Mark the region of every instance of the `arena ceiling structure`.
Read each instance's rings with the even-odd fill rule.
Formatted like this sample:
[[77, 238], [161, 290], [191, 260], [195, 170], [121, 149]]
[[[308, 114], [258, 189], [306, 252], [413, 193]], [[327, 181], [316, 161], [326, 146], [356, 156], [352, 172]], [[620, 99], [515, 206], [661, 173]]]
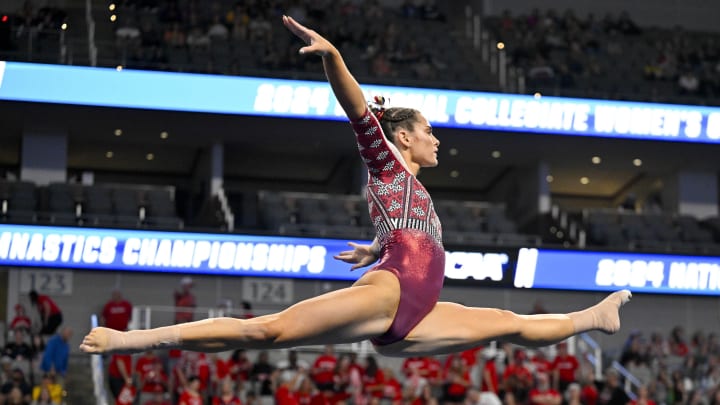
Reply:
[[[225, 145], [225, 180], [228, 185], [241, 184], [285, 183], [327, 189], [347, 181], [358, 169], [357, 151], [350, 127], [345, 122], [214, 114], [45, 104], [4, 101], [0, 103], [0, 143], [0, 165], [9, 168], [19, 165], [22, 133], [26, 131], [65, 131], [68, 136], [68, 166], [70, 170], [84, 170], [138, 177], [139, 181], [155, 176], [175, 184], [191, 177], [204, 150], [216, 141]], [[434, 132], [440, 140], [439, 167], [421, 172], [423, 182], [435, 193], [459, 194], [465, 197], [487, 193], [505, 176], [518, 168], [529, 167], [541, 161], [548, 165], [551, 178], [550, 188], [552, 195], [570, 198], [608, 200], [617, 199], [629, 190], [658, 187], [664, 179], [681, 170], [720, 172], [720, 147], [716, 145], [678, 142], [635, 140], [471, 130], [437, 127]]]

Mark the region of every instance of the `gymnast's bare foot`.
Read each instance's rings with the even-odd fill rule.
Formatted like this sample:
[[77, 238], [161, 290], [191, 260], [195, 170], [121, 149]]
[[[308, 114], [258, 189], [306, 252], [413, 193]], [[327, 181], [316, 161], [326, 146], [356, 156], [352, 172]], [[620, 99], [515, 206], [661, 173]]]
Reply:
[[120, 335], [122, 332], [103, 327], [97, 327], [92, 329], [90, 333], [85, 336], [79, 348], [82, 351], [89, 354], [101, 354], [109, 352], [112, 350], [111, 343], [112, 338], [118, 338], [113, 335]]
[[608, 334], [613, 334], [619, 331], [620, 327], [620, 322], [619, 309], [631, 299], [632, 295], [629, 290], [620, 290], [611, 294], [602, 301], [593, 307], [597, 329]]
[[581, 311], [568, 314], [574, 325], [575, 333], [581, 333], [594, 330], [598, 330], [608, 334], [613, 334], [620, 330], [620, 322], [619, 311], [620, 307], [629, 301], [632, 293], [628, 290], [621, 290], [613, 293], [597, 304], [591, 307]]

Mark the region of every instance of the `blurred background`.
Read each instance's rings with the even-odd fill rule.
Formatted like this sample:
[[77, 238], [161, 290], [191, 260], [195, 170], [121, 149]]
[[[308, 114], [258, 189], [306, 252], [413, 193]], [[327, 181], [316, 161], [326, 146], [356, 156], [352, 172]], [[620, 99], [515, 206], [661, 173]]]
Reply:
[[[711, 114], [720, 114], [720, 37], [716, 27], [720, 6], [713, 1], [570, 1], [296, 0], [292, 1], [170, 0], [4, 0], [0, 5], [0, 61], [7, 61], [6, 90], [12, 62], [102, 68], [123, 73], [148, 70], [172, 79], [175, 72], [212, 77], [324, 81], [320, 59], [299, 57], [300, 43], [282, 27], [280, 16], [286, 13], [332, 40], [361, 84], [463, 91], [476, 95], [527, 95], [529, 100], [587, 99], [651, 104], [606, 104], [703, 113], [703, 136], [603, 136], [478, 127], [433, 123], [440, 144], [439, 167], [422, 171], [418, 177], [431, 194], [443, 227], [444, 243], [450, 251], [507, 254], [513, 264], [522, 248], [576, 252], [611, 252], [616, 260], [629, 252], [644, 263], [669, 254], [709, 263], [720, 255], [719, 146], [710, 129]], [[307, 366], [287, 365], [288, 351], [270, 352], [270, 365], [253, 372], [259, 361], [251, 351], [248, 369], [240, 373], [237, 353], [214, 356], [158, 352], [166, 381], [147, 386], [157, 376], [133, 359], [127, 375], [97, 363], [74, 352], [93, 312], [99, 315], [115, 290], [133, 304], [130, 329], [173, 323], [178, 294], [191, 294], [194, 317], [259, 315], [281, 309], [301, 299], [350, 284], [342, 281], [256, 278], [194, 274], [190, 284], [181, 273], [130, 273], [120, 271], [3, 267], [0, 307], [5, 309], [5, 343], [14, 343], [16, 303], [37, 318], [22, 281], [31, 270], [39, 277], [62, 275], [71, 287], [45, 291], [63, 308], [63, 327], [73, 328], [67, 375], [53, 370], [67, 404], [179, 402], [183, 392], [197, 390], [208, 404], [228, 379], [243, 402], [304, 401], [300, 381], [308, 380], [314, 400], [332, 403], [538, 403], [547, 392], [556, 403], [621, 404], [645, 396], [659, 404], [719, 404], [717, 291], [720, 287], [717, 263], [705, 279], [711, 291], [640, 295], [629, 308], [622, 332], [612, 337], [589, 335], [569, 342], [571, 361], [560, 348], [530, 351], [497, 343], [455, 357], [419, 360], [415, 365], [379, 357], [385, 375], [379, 395], [370, 394], [365, 357], [375, 352], [367, 343], [337, 347], [333, 356], [322, 357], [323, 348], [306, 347], [298, 353]], [[0, 89], [0, 226], [20, 224], [102, 228], [111, 236], [117, 229], [179, 231], [224, 234], [372, 240], [374, 234], [363, 191], [367, 175], [348, 124], [338, 119], [306, 119], [279, 114], [241, 114], [164, 109], [127, 108], [4, 98]], [[568, 288], [564, 290], [516, 289], [507, 273], [500, 283], [450, 279], [442, 299], [525, 312], [564, 312], [595, 302], [603, 293]], [[36, 330], [38, 318], [23, 336], [34, 352], [28, 356], [6, 351], [7, 374], [22, 367], [27, 386], [44, 387], [42, 364], [46, 344]], [[319, 359], [329, 361], [335, 371], [328, 389], [313, 364]], [[134, 95], [138, 102], [163, 98], [152, 85]], [[279, 297], [253, 295], [253, 287], [293, 293]], [[3, 386], [0, 400], [9, 402], [18, 384]], [[126, 385], [134, 400], [122, 402], [116, 397]], [[242, 101], [257, 95], [240, 93], [221, 96]], [[194, 388], [189, 376], [203, 374], [201, 388]], [[573, 268], [562, 268], [557, 277], [572, 279]], [[342, 365], [354, 356], [363, 367]], [[29, 404], [34, 394], [18, 389]], [[110, 390], [113, 373], [121, 388]], [[694, 115], [680, 115], [689, 125]]]

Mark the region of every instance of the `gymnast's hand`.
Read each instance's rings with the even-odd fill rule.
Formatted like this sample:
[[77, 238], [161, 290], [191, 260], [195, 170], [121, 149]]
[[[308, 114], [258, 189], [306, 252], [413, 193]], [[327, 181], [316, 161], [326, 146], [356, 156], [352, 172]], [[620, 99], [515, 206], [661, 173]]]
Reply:
[[299, 50], [299, 54], [313, 54], [323, 56], [337, 50], [331, 43], [316, 32], [304, 26], [296, 21], [291, 17], [287, 16], [283, 16], [283, 23], [290, 31], [304, 41], [307, 45]]
[[377, 260], [377, 256], [371, 245], [363, 245], [352, 242], [348, 242], [349, 246], [353, 247], [353, 250], [344, 251], [334, 256], [335, 259], [354, 264], [350, 269], [353, 270], [367, 266], [371, 264]]

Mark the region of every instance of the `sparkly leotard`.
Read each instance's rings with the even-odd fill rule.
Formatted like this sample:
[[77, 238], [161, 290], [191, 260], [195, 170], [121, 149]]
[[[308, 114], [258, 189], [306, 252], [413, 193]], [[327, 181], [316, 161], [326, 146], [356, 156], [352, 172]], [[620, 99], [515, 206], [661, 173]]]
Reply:
[[386, 270], [394, 273], [399, 280], [401, 293], [399, 306], [395, 317], [388, 331], [372, 340], [375, 345], [385, 345], [402, 340], [433, 308], [438, 300], [444, 277], [445, 255], [441, 240], [441, 226], [428, 193], [421, 183], [403, 165], [400, 159], [392, 150], [375, 116], [367, 110], [362, 118], [352, 123], [357, 139], [359, 151], [369, 170], [367, 195], [371, 220], [375, 227], [381, 250], [379, 262], [368, 271]]

